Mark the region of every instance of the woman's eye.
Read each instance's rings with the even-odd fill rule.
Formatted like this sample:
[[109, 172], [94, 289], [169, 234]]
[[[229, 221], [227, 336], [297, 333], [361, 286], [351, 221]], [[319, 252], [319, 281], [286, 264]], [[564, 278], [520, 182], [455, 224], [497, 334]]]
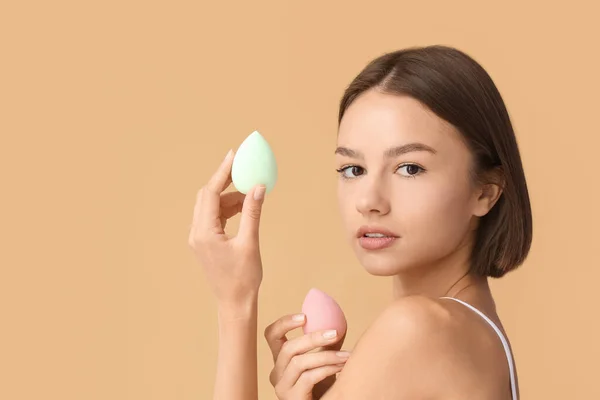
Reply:
[[[358, 177], [360, 175], [364, 174], [364, 170], [362, 167], [355, 165], [350, 165], [336, 170], [341, 174], [342, 178], [346, 179], [350, 179]], [[406, 165], [399, 166], [396, 171], [403, 169], [405, 169], [405, 173], [402, 173], [401, 175], [408, 178], [413, 178], [425, 171], [423, 168], [415, 164], [404, 164]]]
[[419, 174], [419, 173], [424, 169], [415, 164], [405, 164], [407, 165], [400, 166], [397, 170], [405, 169], [406, 173], [407, 174], [401, 174], [408, 177], [413, 177]]
[[[341, 174], [343, 178], [348, 179], [356, 177], [364, 172], [363, 168], [358, 166], [352, 165], [341, 168], [337, 170], [340, 174]], [[349, 172], [354, 175], [348, 175], [348, 171]]]

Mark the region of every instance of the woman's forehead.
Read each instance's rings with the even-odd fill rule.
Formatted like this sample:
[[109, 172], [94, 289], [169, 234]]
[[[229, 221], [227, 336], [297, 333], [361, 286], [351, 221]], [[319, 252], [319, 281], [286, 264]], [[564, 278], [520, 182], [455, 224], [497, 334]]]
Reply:
[[358, 97], [348, 108], [340, 124], [338, 135], [338, 146], [378, 146], [387, 147], [405, 144], [411, 142], [420, 142], [433, 147], [438, 146], [444, 146], [444, 142], [454, 139], [452, 133], [457, 133], [452, 125], [440, 118], [420, 102], [410, 97], [386, 94], [375, 91], [371, 91]]

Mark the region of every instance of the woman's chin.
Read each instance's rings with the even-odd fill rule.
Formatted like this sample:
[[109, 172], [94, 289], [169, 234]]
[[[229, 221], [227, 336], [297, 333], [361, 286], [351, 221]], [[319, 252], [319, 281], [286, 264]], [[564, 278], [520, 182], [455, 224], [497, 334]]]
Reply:
[[391, 276], [396, 275], [404, 269], [402, 263], [399, 259], [398, 255], [390, 254], [381, 254], [371, 253], [365, 254], [364, 252], [358, 255], [359, 262], [368, 273], [375, 276]]

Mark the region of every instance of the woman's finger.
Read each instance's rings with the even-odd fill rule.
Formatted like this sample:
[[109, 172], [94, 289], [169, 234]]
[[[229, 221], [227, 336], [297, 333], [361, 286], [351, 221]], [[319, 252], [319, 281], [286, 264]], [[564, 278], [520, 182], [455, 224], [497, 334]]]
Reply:
[[226, 209], [222, 211], [222, 215], [220, 217], [220, 221], [222, 229], [225, 230], [227, 223], [228, 219], [229, 219], [233, 216], [241, 212], [241, 206], [233, 206], [231, 207]]
[[294, 356], [284, 371], [280, 381], [283, 387], [293, 387], [299, 380], [301, 375], [307, 371], [316, 369], [323, 366], [332, 366], [345, 364], [351, 354], [347, 352], [327, 351], [322, 351], [320, 352], [310, 353]]
[[327, 365], [304, 371], [297, 380], [296, 384], [290, 387], [284, 382], [279, 383], [275, 388], [277, 396], [282, 398], [288, 396], [296, 396], [299, 398], [303, 398], [312, 394], [312, 391], [315, 385], [328, 377], [341, 371], [345, 365], [339, 364], [337, 365]]
[[266, 191], [266, 185], [255, 185], [248, 193], [248, 194], [244, 200], [240, 222], [238, 237], [244, 242], [253, 245], [258, 244], [258, 239], [260, 220], [264, 198]]
[[193, 212], [192, 225], [191, 223], [192, 231], [196, 227], [199, 217], [201, 206], [204, 189], [205, 188], [201, 188], [197, 193]]
[[221, 194], [220, 221], [223, 231], [225, 228], [227, 220], [234, 216], [242, 211], [242, 208], [245, 197], [246, 196], [238, 191]]
[[233, 150], [230, 150], [223, 161], [204, 188], [202, 190], [201, 202], [198, 217], [197, 228], [205, 233], [211, 233], [223, 234], [220, 222], [221, 193], [225, 190], [231, 181], [230, 177], [233, 158]]
[[264, 334], [266, 340], [272, 353], [274, 362], [276, 361], [282, 346], [287, 340], [286, 334], [290, 331], [304, 325], [305, 321], [305, 314], [289, 314], [278, 319], [266, 327]]
[[241, 204], [237, 204], [228, 208], [222, 209], [221, 214], [220, 220], [222, 227], [223, 231], [225, 228], [229, 219], [242, 211], [242, 206]]
[[274, 370], [279, 371], [284, 371], [287, 366], [291, 361], [294, 356], [306, 353], [310, 351], [330, 344], [336, 342], [339, 338], [335, 330], [331, 330], [327, 331], [321, 331], [313, 332], [285, 342], [282, 346], [275, 364]]
[[339, 364], [335, 365], [327, 365], [303, 372], [299, 378], [296, 384], [297, 388], [303, 393], [310, 393], [315, 385], [329, 376], [333, 375], [339, 372], [344, 368], [344, 364]]
[[[237, 214], [241, 211], [245, 195], [242, 193], [236, 191], [234, 192], [222, 193], [220, 201], [220, 214], [219, 218], [223, 229], [225, 228], [226, 220]], [[192, 232], [195, 228], [197, 223], [202, 195], [203, 190], [200, 190], [197, 195], [196, 203], [194, 209], [194, 214], [191, 227]]]
[[236, 191], [230, 192], [221, 194], [220, 204], [221, 208], [228, 208], [234, 206], [241, 206], [243, 203], [246, 195], [240, 192]]

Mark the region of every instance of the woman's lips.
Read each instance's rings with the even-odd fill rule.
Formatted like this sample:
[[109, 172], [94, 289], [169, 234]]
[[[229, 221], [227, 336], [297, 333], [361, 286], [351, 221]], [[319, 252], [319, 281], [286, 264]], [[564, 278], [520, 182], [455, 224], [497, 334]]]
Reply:
[[368, 237], [364, 236], [359, 238], [359, 243], [362, 248], [369, 250], [376, 250], [385, 248], [391, 246], [399, 237]]
[[357, 231], [356, 237], [359, 238], [367, 235], [368, 234], [379, 234], [390, 237], [397, 237], [398, 235], [390, 231], [384, 227], [380, 225], [362, 225]]

